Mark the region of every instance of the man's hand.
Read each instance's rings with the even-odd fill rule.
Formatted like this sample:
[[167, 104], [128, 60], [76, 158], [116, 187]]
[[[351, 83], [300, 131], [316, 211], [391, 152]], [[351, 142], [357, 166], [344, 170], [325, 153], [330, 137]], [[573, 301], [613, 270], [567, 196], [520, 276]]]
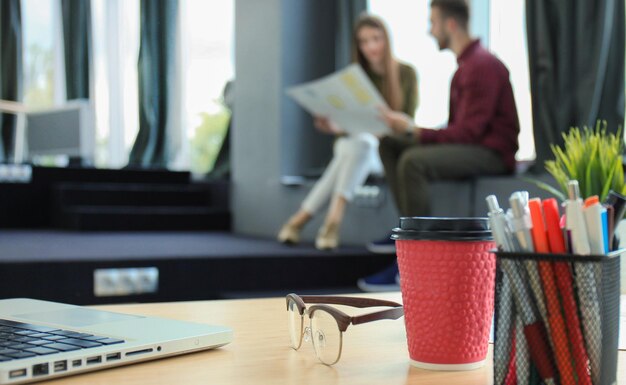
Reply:
[[314, 116], [314, 126], [321, 132], [326, 134], [339, 135], [344, 133], [338, 125], [326, 117], [320, 116]]

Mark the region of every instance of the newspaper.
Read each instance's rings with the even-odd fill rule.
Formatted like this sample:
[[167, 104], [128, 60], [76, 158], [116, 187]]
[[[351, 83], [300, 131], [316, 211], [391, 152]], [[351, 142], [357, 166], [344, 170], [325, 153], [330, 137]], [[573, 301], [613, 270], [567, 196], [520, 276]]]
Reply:
[[286, 93], [297, 101], [305, 110], [315, 116], [323, 116], [329, 118], [348, 134], [355, 134], [363, 132], [378, 134], [388, 133], [389, 129], [381, 119], [378, 108], [387, 104], [358, 63], [352, 64], [344, 69], [314, 81], [289, 88]]

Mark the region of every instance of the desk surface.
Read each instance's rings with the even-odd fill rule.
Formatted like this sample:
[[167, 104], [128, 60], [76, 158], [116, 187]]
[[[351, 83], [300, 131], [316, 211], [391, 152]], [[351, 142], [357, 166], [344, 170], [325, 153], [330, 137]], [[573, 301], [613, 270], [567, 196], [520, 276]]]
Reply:
[[[289, 347], [286, 310], [284, 298], [266, 299], [188, 302], [153, 304], [102, 306], [98, 308], [114, 311], [170, 318], [203, 323], [228, 325], [234, 329], [235, 338], [232, 343], [222, 348], [59, 379], [46, 384], [211, 384], [414, 384], [479, 385], [492, 384], [492, 366], [488, 365], [478, 370], [461, 372], [438, 372], [419, 369], [409, 366], [403, 319], [395, 321], [381, 321], [349, 327], [344, 336], [344, 345], [341, 360], [330, 368], [318, 362], [311, 344], [306, 342], [298, 352]], [[620, 351], [618, 383], [626, 383], [626, 352]], [[372, 296], [378, 298], [401, 301], [400, 293], [385, 293]], [[492, 361], [490, 348], [488, 361]]]

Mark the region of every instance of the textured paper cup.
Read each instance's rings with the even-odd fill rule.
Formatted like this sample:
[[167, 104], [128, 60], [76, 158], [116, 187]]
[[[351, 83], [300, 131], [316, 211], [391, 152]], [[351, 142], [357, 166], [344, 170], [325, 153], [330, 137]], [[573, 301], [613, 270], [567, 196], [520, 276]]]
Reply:
[[401, 218], [400, 228], [394, 229], [392, 238], [396, 239], [396, 249], [399, 267], [409, 353], [412, 365], [429, 370], [471, 370], [484, 366], [488, 348], [488, 343], [494, 305], [495, 256], [490, 252], [494, 247], [487, 218], [416, 218]]

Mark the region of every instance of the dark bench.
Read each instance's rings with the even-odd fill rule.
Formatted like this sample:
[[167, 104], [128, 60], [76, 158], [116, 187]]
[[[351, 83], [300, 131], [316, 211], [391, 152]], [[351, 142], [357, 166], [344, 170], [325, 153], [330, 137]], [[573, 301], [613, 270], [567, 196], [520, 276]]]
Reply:
[[[457, 180], [447, 180], [435, 181], [430, 184], [431, 194], [432, 215], [444, 217], [471, 216], [485, 216], [488, 212], [485, 199], [490, 194], [496, 195], [500, 204], [504, 208], [509, 207], [508, 199], [513, 192], [523, 190], [528, 191], [531, 197], [548, 198], [553, 197], [549, 192], [539, 187], [533, 180], [538, 180], [556, 187], [554, 179], [548, 173], [534, 174], [527, 171], [533, 162], [518, 162], [517, 169], [515, 175], [486, 176]], [[381, 192], [389, 193], [383, 176], [379, 175], [371, 175], [365, 185], [378, 186]], [[382, 205], [381, 196], [377, 201], [369, 204], [369, 206], [376, 207]], [[368, 206], [362, 198], [357, 197], [361, 206]]]
[[511, 194], [516, 191], [528, 191], [531, 198], [538, 197], [543, 199], [553, 197], [551, 193], [539, 187], [533, 180], [537, 180], [556, 187], [556, 183], [549, 173], [536, 174], [528, 173], [529, 163], [519, 162], [517, 171], [514, 175], [492, 176], [483, 176], [462, 180], [438, 181], [433, 182], [431, 186], [432, 210], [432, 216], [486, 216], [488, 211], [485, 199], [488, 195], [494, 194], [503, 208], [509, 208], [508, 200]]

